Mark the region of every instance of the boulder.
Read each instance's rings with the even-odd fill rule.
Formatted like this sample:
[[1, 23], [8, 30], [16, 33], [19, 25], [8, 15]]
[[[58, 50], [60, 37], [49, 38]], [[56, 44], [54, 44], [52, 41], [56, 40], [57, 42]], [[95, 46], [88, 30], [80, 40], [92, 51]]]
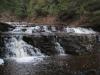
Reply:
[[8, 24], [0, 22], [0, 30], [1, 32], [5, 32], [9, 30], [10, 29], [14, 28], [14, 27]]

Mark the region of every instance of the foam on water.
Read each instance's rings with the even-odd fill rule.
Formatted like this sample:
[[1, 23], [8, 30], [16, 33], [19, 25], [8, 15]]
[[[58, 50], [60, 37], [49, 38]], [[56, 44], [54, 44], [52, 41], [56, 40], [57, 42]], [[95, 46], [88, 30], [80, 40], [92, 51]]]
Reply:
[[56, 32], [57, 30], [55, 29], [57, 28], [52, 26], [51, 29], [52, 32]]
[[28, 57], [16, 58], [11, 58], [14, 60], [19, 63], [33, 63], [33, 65], [35, 65], [42, 61], [43, 61], [43, 57], [35, 56], [33, 57]]
[[[31, 24], [33, 23], [21, 22], [5, 22], [12, 25], [17, 26], [15, 29], [14, 28], [12, 32], [21, 32], [33, 34], [31, 33], [36, 32], [46, 32], [50, 33], [53, 32], [57, 32], [62, 31], [67, 33], [71, 33], [84, 34], [95, 34], [96, 32], [91, 29], [84, 28], [78, 27], [61, 27], [64, 29], [61, 30], [57, 29], [57, 26], [53, 26], [43, 25], [37, 25]], [[35, 25], [33, 27], [30, 26], [30, 27], [28, 25]], [[59, 27], [59, 26], [58, 25], [58, 27]], [[50, 29], [49, 30], [49, 28], [50, 28]]]
[[0, 65], [4, 64], [4, 60], [2, 59], [0, 59]]
[[[14, 29], [12, 29], [14, 30], [9, 32], [17, 32], [22, 33], [20, 32], [31, 34], [35, 32], [46, 32], [50, 33], [55, 32], [59, 32], [59, 31], [62, 32], [60, 31], [67, 33], [71, 33], [84, 34], [95, 34], [96, 32], [91, 29], [89, 29], [78, 27], [75, 28], [71, 27], [63, 27], [63, 29], [61, 30], [58, 29], [57, 31], [57, 28], [53, 26], [51, 26], [51, 28], [48, 26], [36, 26], [32, 27], [17, 27]], [[50, 28], [50, 29], [49, 30], [49, 28]]]
[[45, 32], [49, 32], [52, 33], [50, 32], [52, 31], [48, 30], [48, 26], [43, 26], [44, 33]]
[[[23, 40], [23, 35], [16, 35], [14, 36], [10, 36], [10, 38], [5, 38], [5, 45], [7, 50], [6, 57], [9, 58], [14, 58], [12, 59], [17, 60], [15, 61], [21, 63], [26, 62], [24, 63], [29, 62], [33, 62], [37, 64], [39, 62], [43, 60], [43, 58], [44, 54], [42, 54], [40, 49], [29, 44]], [[74, 28], [75, 27], [60, 27], [63, 29], [58, 28], [55, 26], [45, 26], [47, 25], [41, 26], [34, 26], [30, 27], [26, 26], [20, 26], [20, 25], [16, 27], [12, 30], [8, 32], [15, 33], [24, 33], [31, 34], [35, 33], [38, 37], [40, 35], [38, 34], [46, 35], [53, 34], [53, 32], [63, 32], [68, 33], [83, 34], [95, 34], [96, 32], [91, 29], [82, 28], [78, 27]], [[65, 51], [64, 49], [59, 42], [53, 42], [55, 43], [55, 47], [56, 51], [58, 54], [59, 55], [65, 55]], [[3, 60], [0, 60], [0, 63], [3, 63]], [[11, 24], [10, 22], [9, 24]]]
[[22, 57], [35, 56], [42, 56], [43, 55], [38, 48], [32, 46], [28, 44], [24, 41], [23, 41], [21, 36], [17, 36], [15, 37], [14, 37], [7, 39], [9, 41], [5, 41], [5, 44], [8, 51], [7, 52], [6, 56], [7, 58], [12, 57], [18, 57], [18, 58]]
[[76, 28], [72, 28], [66, 27], [68, 28], [64, 28], [64, 31], [68, 32], [66, 33], [71, 33], [84, 34], [92, 34], [97, 33], [91, 29], [82, 28], [78, 27]]
[[59, 42], [54, 43], [57, 45], [55, 47], [58, 53], [58, 54], [63, 55], [65, 55], [65, 51], [62, 46], [61, 46]]

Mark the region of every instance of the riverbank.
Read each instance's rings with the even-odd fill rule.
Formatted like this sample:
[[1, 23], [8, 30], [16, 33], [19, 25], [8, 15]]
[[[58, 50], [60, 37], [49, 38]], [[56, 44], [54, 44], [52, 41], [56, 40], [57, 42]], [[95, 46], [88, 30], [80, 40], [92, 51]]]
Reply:
[[28, 25], [26, 24], [30, 25], [34, 24], [35, 25], [49, 25], [54, 26], [52, 25], [57, 26], [62, 26], [75, 27], [87, 27], [94, 28], [98, 30], [100, 30], [97, 28], [100, 28], [100, 25], [97, 23], [96, 25], [95, 22], [89, 22], [89, 19], [88, 18], [84, 16], [79, 18], [80, 19], [69, 19], [71, 18], [66, 19], [63, 21], [62, 22], [59, 18], [58, 20], [58, 17], [54, 16], [40, 17], [38, 18], [32, 17], [34, 18], [22, 18], [24, 19], [13, 17], [15, 16], [8, 16], [0, 18], [0, 22], [4, 22], [2, 23], [8, 22], [17, 23], [15, 24], [20, 23], [20, 25], [23, 24]]
[[25, 19], [18, 18], [11, 16], [7, 16], [9, 17], [4, 17], [0, 18], [0, 21], [3, 22], [24, 22], [36, 24], [40, 24], [41, 26], [41, 24], [50, 25], [59, 25], [57, 26], [61, 25], [74, 26], [80, 26], [85, 25], [89, 25], [89, 23], [85, 21], [87, 21], [88, 20], [84, 17], [79, 18], [81, 19], [65, 19], [65, 21], [62, 21], [55, 16], [50, 16], [37, 18], [33, 17], [34, 18], [23, 18]]

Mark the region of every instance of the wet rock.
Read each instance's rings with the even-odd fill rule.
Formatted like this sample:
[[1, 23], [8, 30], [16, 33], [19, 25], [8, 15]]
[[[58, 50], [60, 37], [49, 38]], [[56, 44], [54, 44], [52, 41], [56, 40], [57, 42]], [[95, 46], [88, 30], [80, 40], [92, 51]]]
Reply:
[[65, 50], [67, 52], [65, 53], [72, 54], [80, 55], [83, 54], [88, 54], [94, 52], [95, 49], [93, 48], [95, 47], [97, 43], [96, 40], [96, 36], [94, 35], [69, 35], [67, 36], [63, 38], [61, 38], [61, 36], [59, 42], [60, 40], [61, 44]]
[[74, 35], [76, 34], [72, 35], [68, 34], [66, 35], [61, 36], [63, 35], [58, 35], [50, 36], [52, 35], [46, 36], [42, 36], [41, 34], [41, 37], [28, 36], [24, 36], [23, 39], [25, 41], [29, 44], [30, 44], [38, 48], [44, 53], [48, 55], [57, 54], [57, 51], [55, 47], [56, 46], [56, 42], [60, 42], [59, 43], [65, 51], [67, 54], [79, 55], [90, 54], [95, 52], [99, 52], [100, 50], [99, 51], [100, 46], [99, 48], [100, 42], [98, 42], [99, 38], [98, 40], [99, 36], [90, 34], [91, 35]]
[[3, 32], [7, 31], [12, 28], [14, 28], [14, 27], [8, 24], [4, 23], [0, 23], [0, 31]]
[[96, 71], [92, 70], [88, 71], [87, 71], [85, 75], [97, 75]]
[[48, 36], [34, 37], [30, 36], [32, 37], [28, 37], [24, 36], [23, 39], [25, 41], [29, 44], [31, 44], [31, 45], [36, 47], [40, 49], [42, 53], [43, 53], [47, 55], [52, 55], [57, 53], [56, 49], [55, 51], [55, 46], [54, 39], [56, 39], [52, 36]]

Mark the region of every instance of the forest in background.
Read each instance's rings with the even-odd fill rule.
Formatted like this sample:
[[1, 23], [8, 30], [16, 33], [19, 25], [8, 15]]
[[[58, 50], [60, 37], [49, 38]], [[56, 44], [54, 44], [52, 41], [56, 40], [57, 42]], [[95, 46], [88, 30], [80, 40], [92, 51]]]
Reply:
[[[36, 20], [40, 18], [44, 18], [50, 16], [48, 17], [53, 17], [57, 19], [56, 20], [56, 21], [67, 22], [72, 22], [74, 23], [78, 21], [78, 22], [85, 23], [94, 24], [99, 25], [100, 23], [100, 0], [0, 0], [0, 20], [6, 20], [10, 21], [19, 20], [27, 20], [31, 21], [32, 20]], [[51, 18], [53, 20], [55, 20], [55, 19]], [[48, 19], [49, 19], [49, 18], [45, 18]]]

